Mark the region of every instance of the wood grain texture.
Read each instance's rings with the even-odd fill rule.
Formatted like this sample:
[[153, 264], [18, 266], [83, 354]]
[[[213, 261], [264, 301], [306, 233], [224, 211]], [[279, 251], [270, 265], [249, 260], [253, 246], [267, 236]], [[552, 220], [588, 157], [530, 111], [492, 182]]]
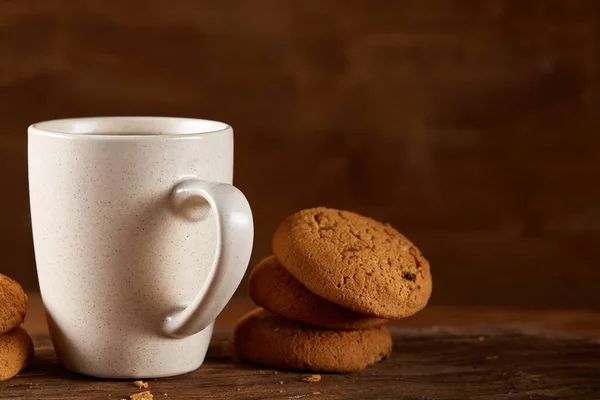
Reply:
[[148, 0], [140, 8], [135, 1], [45, 1], [0, 2], [0, 179], [2, 183], [0, 239], [4, 261], [0, 269], [32, 288], [36, 286], [27, 196], [25, 127], [38, 120], [70, 116], [152, 114], [213, 118], [231, 123], [236, 133], [235, 182], [248, 196], [255, 214], [256, 236], [253, 263], [270, 253], [270, 236], [285, 215], [304, 207], [323, 205], [348, 209], [392, 223], [418, 244], [431, 262], [434, 279], [433, 304], [550, 307], [600, 307], [600, 294], [595, 284], [600, 278], [600, 162], [600, 82], [600, 3], [594, 0], [536, 1], [455, 0], [282, 2], [273, 0], [227, 2]]
[[[301, 378], [311, 374], [280, 371], [276, 374], [272, 369], [240, 363], [232, 356], [230, 333], [214, 335], [205, 364], [198, 370], [182, 376], [148, 381], [156, 400], [167, 393], [169, 399], [282, 399], [297, 398], [334, 399], [468, 399], [489, 400], [510, 398], [521, 399], [592, 399], [600, 393], [598, 374], [600, 367], [600, 344], [583, 339], [523, 335], [517, 332], [494, 329], [484, 332], [456, 332], [399, 330], [395, 329], [394, 334], [394, 353], [390, 358], [360, 373], [338, 375], [324, 374], [320, 383], [303, 383]], [[36, 356], [30, 368], [12, 380], [0, 383], [0, 398], [71, 399], [119, 399], [140, 391], [129, 381], [91, 379], [68, 372], [60, 367], [47, 336], [35, 336]]]
[[[409, 319], [390, 323], [395, 345], [391, 358], [361, 373], [342, 375], [325, 375], [319, 384], [307, 384], [299, 381], [305, 374], [291, 373], [240, 363], [231, 354], [231, 329], [236, 320], [255, 306], [249, 299], [238, 298], [231, 301], [217, 320], [215, 332], [206, 363], [200, 370], [180, 377], [148, 381], [156, 399], [167, 393], [172, 399], [220, 398], [261, 399], [305, 398], [330, 399], [471, 399], [488, 400], [508, 398], [522, 399], [595, 399], [600, 390], [597, 374], [600, 360], [600, 312], [580, 310], [540, 310], [463, 307], [429, 307]], [[69, 373], [59, 366], [49, 341], [40, 296], [30, 293], [31, 300], [25, 327], [36, 340], [36, 358], [32, 366], [18, 377], [6, 382], [0, 382], [0, 398], [72, 399], [87, 398], [121, 398], [137, 391], [131, 381], [101, 380], [88, 378]]]

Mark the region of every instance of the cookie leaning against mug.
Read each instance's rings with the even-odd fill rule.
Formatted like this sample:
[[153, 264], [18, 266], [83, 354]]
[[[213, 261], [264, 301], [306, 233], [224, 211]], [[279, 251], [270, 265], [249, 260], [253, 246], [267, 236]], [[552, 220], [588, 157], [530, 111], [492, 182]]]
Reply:
[[376, 327], [386, 324], [388, 320], [365, 316], [337, 305], [319, 297], [311, 292], [293, 277], [277, 260], [273, 255], [259, 262], [249, 275], [249, 292], [251, 298], [260, 306], [272, 312], [287, 318], [319, 327], [333, 329], [363, 329]]
[[280, 263], [297, 279], [312, 292], [325, 299], [359, 313], [376, 317], [392, 319], [407, 317], [424, 308], [431, 294], [432, 284], [429, 264], [415, 245], [391, 226], [351, 212], [319, 207], [296, 212], [284, 220], [275, 233], [273, 239], [273, 251]]
[[236, 325], [234, 333], [234, 346], [237, 354], [241, 359], [259, 364], [291, 370], [308, 370], [316, 372], [337, 372], [341, 373], [359, 371], [389, 356], [392, 350], [392, 341], [390, 333], [386, 326], [361, 330], [334, 330], [322, 329], [302, 324], [271, 313], [259, 307], [245, 315]]
[[8, 277], [0, 273], [0, 335], [14, 329], [20, 325], [24, 320], [27, 308], [28, 299], [19, 283]]
[[26, 331], [19, 327], [11, 331], [0, 336], [0, 381], [4, 381], [13, 377], [26, 367], [33, 354], [33, 345], [31, 339]]

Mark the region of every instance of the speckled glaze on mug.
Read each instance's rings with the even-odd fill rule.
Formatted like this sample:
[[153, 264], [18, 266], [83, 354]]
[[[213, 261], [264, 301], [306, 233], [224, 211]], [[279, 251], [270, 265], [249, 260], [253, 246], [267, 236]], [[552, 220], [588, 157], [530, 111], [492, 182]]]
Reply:
[[253, 239], [252, 215], [247, 200], [240, 191], [231, 185], [233, 172], [233, 130], [224, 123], [204, 120], [160, 117], [105, 117], [46, 121], [29, 126], [28, 147], [30, 199], [37, 271], [51, 335], [60, 361], [67, 369], [86, 375], [109, 378], [147, 378], [177, 375], [197, 369], [203, 362], [216, 318], [237, 288], [248, 265]]

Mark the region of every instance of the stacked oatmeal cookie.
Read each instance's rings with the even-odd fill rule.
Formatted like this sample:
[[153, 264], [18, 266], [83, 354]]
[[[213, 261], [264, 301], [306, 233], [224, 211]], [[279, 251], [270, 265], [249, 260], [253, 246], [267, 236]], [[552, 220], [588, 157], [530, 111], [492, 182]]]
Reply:
[[26, 366], [33, 354], [33, 347], [31, 339], [25, 330], [20, 327], [24, 320], [27, 308], [28, 299], [21, 286], [15, 281], [0, 273], [0, 381], [4, 381], [13, 377], [21, 371]]
[[432, 290], [432, 284], [429, 263], [410, 241], [389, 225], [351, 212], [320, 207], [300, 211], [286, 218], [276, 231], [273, 238], [273, 255], [264, 259], [255, 267], [250, 276], [250, 296], [260, 307], [247, 314], [237, 323], [234, 335], [235, 348], [239, 357], [248, 361], [286, 369], [331, 372], [347, 372], [358, 371], [392, 354], [392, 339], [386, 325], [388, 320], [404, 318], [414, 314], [426, 306]]

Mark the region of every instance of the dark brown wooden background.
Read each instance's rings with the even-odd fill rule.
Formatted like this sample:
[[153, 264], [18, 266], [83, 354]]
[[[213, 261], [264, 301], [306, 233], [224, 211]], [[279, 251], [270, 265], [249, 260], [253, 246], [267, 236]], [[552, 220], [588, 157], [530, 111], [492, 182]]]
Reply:
[[26, 163], [26, 128], [32, 122], [51, 118], [98, 115], [170, 115], [218, 119], [232, 124], [236, 133], [236, 183], [247, 195], [255, 213], [256, 239], [253, 261], [269, 254], [271, 233], [283, 217], [300, 208], [319, 205], [345, 208], [390, 222], [414, 240], [433, 263], [435, 304], [600, 307], [600, 1], [447, 0], [381, 1], [182, 1], [0, 1], [0, 211], [1, 271], [10, 274], [32, 289], [36, 284], [28, 205]]

